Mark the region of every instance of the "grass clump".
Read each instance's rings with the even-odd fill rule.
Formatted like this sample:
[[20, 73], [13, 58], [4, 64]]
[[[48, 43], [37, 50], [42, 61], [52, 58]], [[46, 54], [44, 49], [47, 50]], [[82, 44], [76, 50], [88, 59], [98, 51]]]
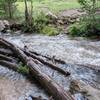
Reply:
[[19, 66], [17, 71], [20, 73], [25, 74], [29, 74], [29, 68], [25, 65], [20, 64], [20, 66]]
[[58, 29], [53, 26], [46, 26], [42, 29], [42, 33], [50, 36], [54, 35], [58, 35], [59, 31], [58, 33]]

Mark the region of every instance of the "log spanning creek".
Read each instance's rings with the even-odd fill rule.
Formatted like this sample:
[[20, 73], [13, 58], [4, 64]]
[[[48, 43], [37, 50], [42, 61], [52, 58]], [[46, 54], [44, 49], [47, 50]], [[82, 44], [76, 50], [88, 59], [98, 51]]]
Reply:
[[[65, 91], [70, 91], [72, 96], [75, 99], [67, 99], [70, 100], [100, 100], [100, 52], [100, 41], [86, 40], [87, 39], [77, 38], [71, 38], [63, 34], [63, 35], [54, 36], [48, 37], [50, 36], [36, 35], [27, 35], [21, 34], [17, 35], [7, 34], [1, 34], [0, 37], [2, 37], [8, 41], [22, 48], [24, 48], [24, 46], [27, 46], [31, 51], [35, 51], [42, 55], [46, 55], [47, 57], [51, 57], [52, 59], [53, 60], [47, 59], [43, 59], [58, 66], [62, 69], [67, 72], [68, 72], [72, 73], [68, 76], [63, 75], [57, 71], [45, 65], [41, 65], [40, 70], [44, 73], [49, 76], [58, 84], [62, 87], [63, 87]], [[0, 65], [0, 100], [54, 100], [56, 99], [52, 99], [52, 95], [48, 94], [45, 89], [38, 84], [33, 75], [32, 79], [30, 79], [26, 76], [22, 75], [22, 74], [9, 69], [6, 67]], [[60, 59], [66, 62], [67, 63], [62, 64], [55, 61], [53, 59]], [[33, 99], [31, 98], [34, 97]], [[34, 98], [36, 97], [37, 99]]]

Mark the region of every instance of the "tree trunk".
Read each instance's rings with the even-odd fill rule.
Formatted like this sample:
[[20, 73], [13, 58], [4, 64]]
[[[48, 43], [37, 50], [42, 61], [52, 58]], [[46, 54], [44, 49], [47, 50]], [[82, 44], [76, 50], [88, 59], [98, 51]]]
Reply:
[[29, 16], [27, 4], [27, 0], [24, 0], [25, 4], [25, 20], [27, 24], [29, 20]]
[[12, 12], [12, 5], [11, 0], [8, 0], [8, 14], [10, 19], [14, 18], [13, 17]]

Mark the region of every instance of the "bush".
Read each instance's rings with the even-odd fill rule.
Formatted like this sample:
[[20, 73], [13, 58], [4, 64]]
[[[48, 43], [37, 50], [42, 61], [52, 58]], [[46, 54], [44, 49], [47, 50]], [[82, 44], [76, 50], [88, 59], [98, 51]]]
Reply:
[[79, 2], [81, 6], [83, 11], [86, 12], [86, 15], [82, 17], [81, 18], [80, 22], [78, 23], [76, 23], [70, 26], [68, 30], [69, 33], [73, 36], [90, 36], [88, 37], [92, 36], [96, 36], [100, 35], [100, 23], [99, 25], [100, 16], [98, 17], [97, 18], [98, 15], [96, 13], [97, 6], [96, 5], [97, 1], [95, 0], [78, 0], [78, 2]]
[[45, 26], [42, 30], [41, 32], [44, 34], [51, 36], [53, 35], [57, 35], [58, 33], [58, 32], [57, 28], [56, 28], [52, 26]]
[[38, 32], [42, 32], [40, 31], [42, 30], [44, 26], [48, 25], [49, 21], [49, 20], [43, 12], [39, 12], [41, 13], [36, 14], [36, 16], [33, 16], [33, 25], [34, 31]]
[[74, 23], [73, 25], [69, 26], [68, 31], [70, 35], [75, 36], [80, 36], [87, 37], [96, 36], [100, 35], [99, 31], [100, 33], [100, 27], [99, 23], [96, 23], [95, 26], [91, 23], [85, 22], [81, 22], [79, 23]]
[[69, 25], [68, 31], [70, 35], [75, 36], [79, 36], [83, 35], [84, 32], [85, 34], [86, 28], [85, 22], [84, 24], [76, 23], [74, 24], [70, 26]]
[[23, 25], [22, 31], [23, 30], [25, 32], [36, 32], [40, 33], [41, 31], [44, 27], [44, 26], [48, 25], [49, 21], [49, 20], [43, 12], [40, 12], [36, 14], [33, 16], [32, 23], [32, 25], [28, 25], [28, 24], [24, 22]]
[[25, 23], [24, 21], [22, 30], [25, 32], [32, 32], [43, 33], [43, 34], [51, 36], [52, 35], [57, 35], [58, 33], [58, 29], [53, 26], [55, 25], [49, 25], [49, 23], [50, 19], [42, 12], [38, 12], [40, 13], [35, 14], [35, 16], [33, 16], [32, 26], [30, 26], [26, 24]]

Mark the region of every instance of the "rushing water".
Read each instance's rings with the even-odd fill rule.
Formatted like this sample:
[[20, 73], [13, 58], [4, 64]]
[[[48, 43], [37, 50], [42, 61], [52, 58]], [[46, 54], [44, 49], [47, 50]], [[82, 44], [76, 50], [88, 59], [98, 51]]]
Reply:
[[[68, 91], [71, 80], [81, 80], [99, 90], [100, 90], [100, 72], [84, 67], [75, 65], [73, 65], [77, 63], [80, 64], [85, 64], [100, 65], [100, 49], [99, 51], [100, 45], [100, 41], [95, 41], [85, 40], [80, 38], [74, 39], [72, 39], [65, 35], [52, 36], [52, 37], [40, 35], [4, 35], [3, 37], [12, 42], [16, 44], [21, 47], [24, 47], [24, 45], [27, 45], [29, 49], [34, 50], [44, 55], [55, 56], [58, 58], [62, 59], [68, 63], [72, 63], [70, 64], [64, 64], [66, 65], [56, 64], [65, 70], [71, 72], [71, 76], [69, 77], [65, 77], [59, 73], [45, 66], [42, 66], [41, 69], [43, 72], [50, 76], [57, 82], [62, 86], [63, 86], [66, 91], [67, 89]], [[31, 83], [28, 79], [21, 75], [8, 69], [1, 66], [0, 69], [0, 90], [1, 96], [2, 96], [0, 100], [26, 100], [24, 99], [30, 95], [37, 96], [38, 96], [42, 95], [43, 97], [48, 98], [47, 94], [40, 88], [33, 82]], [[79, 97], [75, 100], [82, 100], [80, 94], [77, 94], [76, 97]], [[10, 90], [10, 94], [9, 92]]]

